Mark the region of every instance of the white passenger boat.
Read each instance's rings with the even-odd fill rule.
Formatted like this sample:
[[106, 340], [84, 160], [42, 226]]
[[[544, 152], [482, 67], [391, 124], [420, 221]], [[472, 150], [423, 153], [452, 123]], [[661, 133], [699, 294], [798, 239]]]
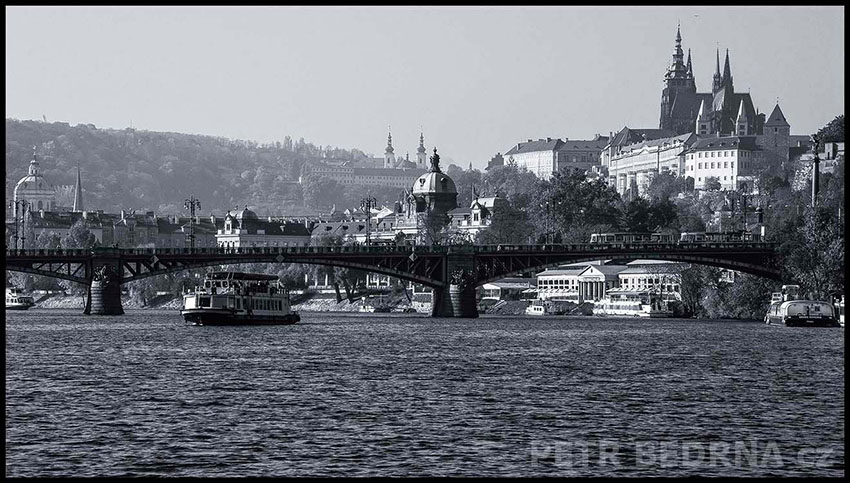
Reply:
[[596, 303], [594, 307], [594, 315], [658, 318], [672, 317], [672, 310], [658, 296], [645, 291], [631, 291], [627, 290], [611, 289], [606, 294], [606, 296]]
[[841, 327], [836, 309], [830, 302], [821, 301], [803, 300], [798, 298], [797, 293], [800, 287], [796, 285], [784, 285], [781, 292], [773, 292], [770, 306], [765, 317], [765, 323], [769, 325], [782, 325], [794, 327]]
[[278, 277], [273, 275], [236, 272], [213, 272], [206, 275], [202, 285], [184, 294], [182, 315], [187, 322], [197, 325], [283, 325], [294, 324], [300, 320], [300, 314], [291, 310], [289, 291], [278, 282]]
[[525, 313], [526, 315], [530, 315], [537, 316], [546, 315], [546, 309], [543, 301], [539, 300], [535, 300], [526, 308]]
[[6, 287], [5, 306], [6, 310], [26, 310], [35, 305], [34, 301], [32, 297], [23, 293], [16, 287]]

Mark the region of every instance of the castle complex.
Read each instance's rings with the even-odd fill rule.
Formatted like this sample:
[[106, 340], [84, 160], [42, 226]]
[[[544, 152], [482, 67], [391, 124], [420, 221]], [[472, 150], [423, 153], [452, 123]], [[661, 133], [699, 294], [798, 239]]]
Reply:
[[[603, 148], [600, 158], [603, 171], [607, 170], [608, 181], [620, 194], [633, 196], [644, 195], [653, 175], [665, 172], [677, 176], [692, 177], [695, 189], [705, 189], [706, 181], [713, 178], [719, 181], [723, 189], [759, 189], [755, 180], [757, 172], [788, 160], [791, 143], [790, 125], [777, 103], [768, 118], [755, 107], [750, 93], [735, 93], [728, 48], [722, 72], [720, 66], [720, 52], [716, 51], [716, 66], [712, 81], [711, 92], [697, 92], [690, 50], [685, 61], [680, 29], [677, 28], [672, 61], [664, 76], [659, 127], [647, 129], [632, 129], [625, 127]], [[709, 158], [722, 157], [718, 160]]]

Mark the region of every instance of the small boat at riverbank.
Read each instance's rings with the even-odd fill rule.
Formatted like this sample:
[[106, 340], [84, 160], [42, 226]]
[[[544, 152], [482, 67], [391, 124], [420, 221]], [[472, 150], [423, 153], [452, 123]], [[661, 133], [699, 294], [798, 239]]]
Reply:
[[525, 315], [540, 316], [553, 316], [566, 315], [570, 314], [572, 310], [576, 308], [577, 304], [569, 301], [546, 299], [548, 300], [535, 299], [525, 310]]
[[656, 295], [645, 291], [635, 291], [612, 289], [594, 306], [594, 315], [606, 316], [627, 317], [666, 318], [672, 317], [673, 313], [669, 306]]
[[372, 312], [381, 313], [387, 313], [392, 312], [393, 307], [385, 303], [384, 304], [383, 296], [381, 296], [376, 304], [374, 297], [370, 298], [366, 297], [363, 298], [359, 311], [363, 312], [374, 313]]
[[28, 310], [30, 307], [35, 306], [34, 300], [32, 296], [26, 295], [19, 289], [16, 287], [6, 287], [5, 306], [5, 310]]
[[784, 285], [781, 292], [773, 292], [770, 306], [765, 317], [765, 323], [769, 325], [783, 325], [791, 327], [841, 327], [835, 308], [831, 303], [820, 301], [804, 300], [797, 298], [798, 285]]
[[239, 272], [213, 272], [206, 275], [202, 285], [184, 294], [181, 314], [186, 322], [196, 325], [291, 325], [301, 320], [298, 312], [292, 311], [288, 290], [279, 283], [277, 275], [255, 274]]

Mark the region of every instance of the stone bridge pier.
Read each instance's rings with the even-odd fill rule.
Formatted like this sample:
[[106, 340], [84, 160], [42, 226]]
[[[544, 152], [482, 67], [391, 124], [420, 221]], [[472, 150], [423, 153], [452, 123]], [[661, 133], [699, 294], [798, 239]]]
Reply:
[[477, 318], [478, 314], [475, 290], [474, 271], [474, 258], [473, 253], [464, 254], [462, 250], [457, 250], [461, 253], [450, 250], [444, 265], [443, 279], [449, 282], [443, 287], [435, 287], [432, 291], [432, 317]]
[[86, 306], [84, 312], [85, 315], [123, 315], [124, 313], [121, 301], [121, 284], [119, 272], [121, 265], [110, 263], [106, 263], [96, 266], [93, 271], [93, 278], [88, 288]]

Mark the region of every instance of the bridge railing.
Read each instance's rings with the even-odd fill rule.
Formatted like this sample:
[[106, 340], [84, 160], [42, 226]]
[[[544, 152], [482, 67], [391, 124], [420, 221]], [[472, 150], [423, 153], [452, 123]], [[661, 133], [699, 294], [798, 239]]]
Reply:
[[6, 256], [79, 257], [93, 255], [233, 255], [318, 254], [354, 253], [407, 253], [414, 252], [418, 254], [456, 253], [495, 253], [528, 252], [536, 253], [616, 250], [638, 250], [655, 249], [667, 251], [686, 251], [700, 248], [717, 249], [771, 249], [776, 247], [776, 242], [738, 241], [713, 241], [692, 243], [684, 242], [673, 243], [665, 242], [556, 244], [525, 245], [511, 244], [483, 245], [424, 246], [406, 247], [354, 245], [340, 246], [237, 247], [171, 248], [132, 248], [100, 247], [92, 249], [6, 249]]

